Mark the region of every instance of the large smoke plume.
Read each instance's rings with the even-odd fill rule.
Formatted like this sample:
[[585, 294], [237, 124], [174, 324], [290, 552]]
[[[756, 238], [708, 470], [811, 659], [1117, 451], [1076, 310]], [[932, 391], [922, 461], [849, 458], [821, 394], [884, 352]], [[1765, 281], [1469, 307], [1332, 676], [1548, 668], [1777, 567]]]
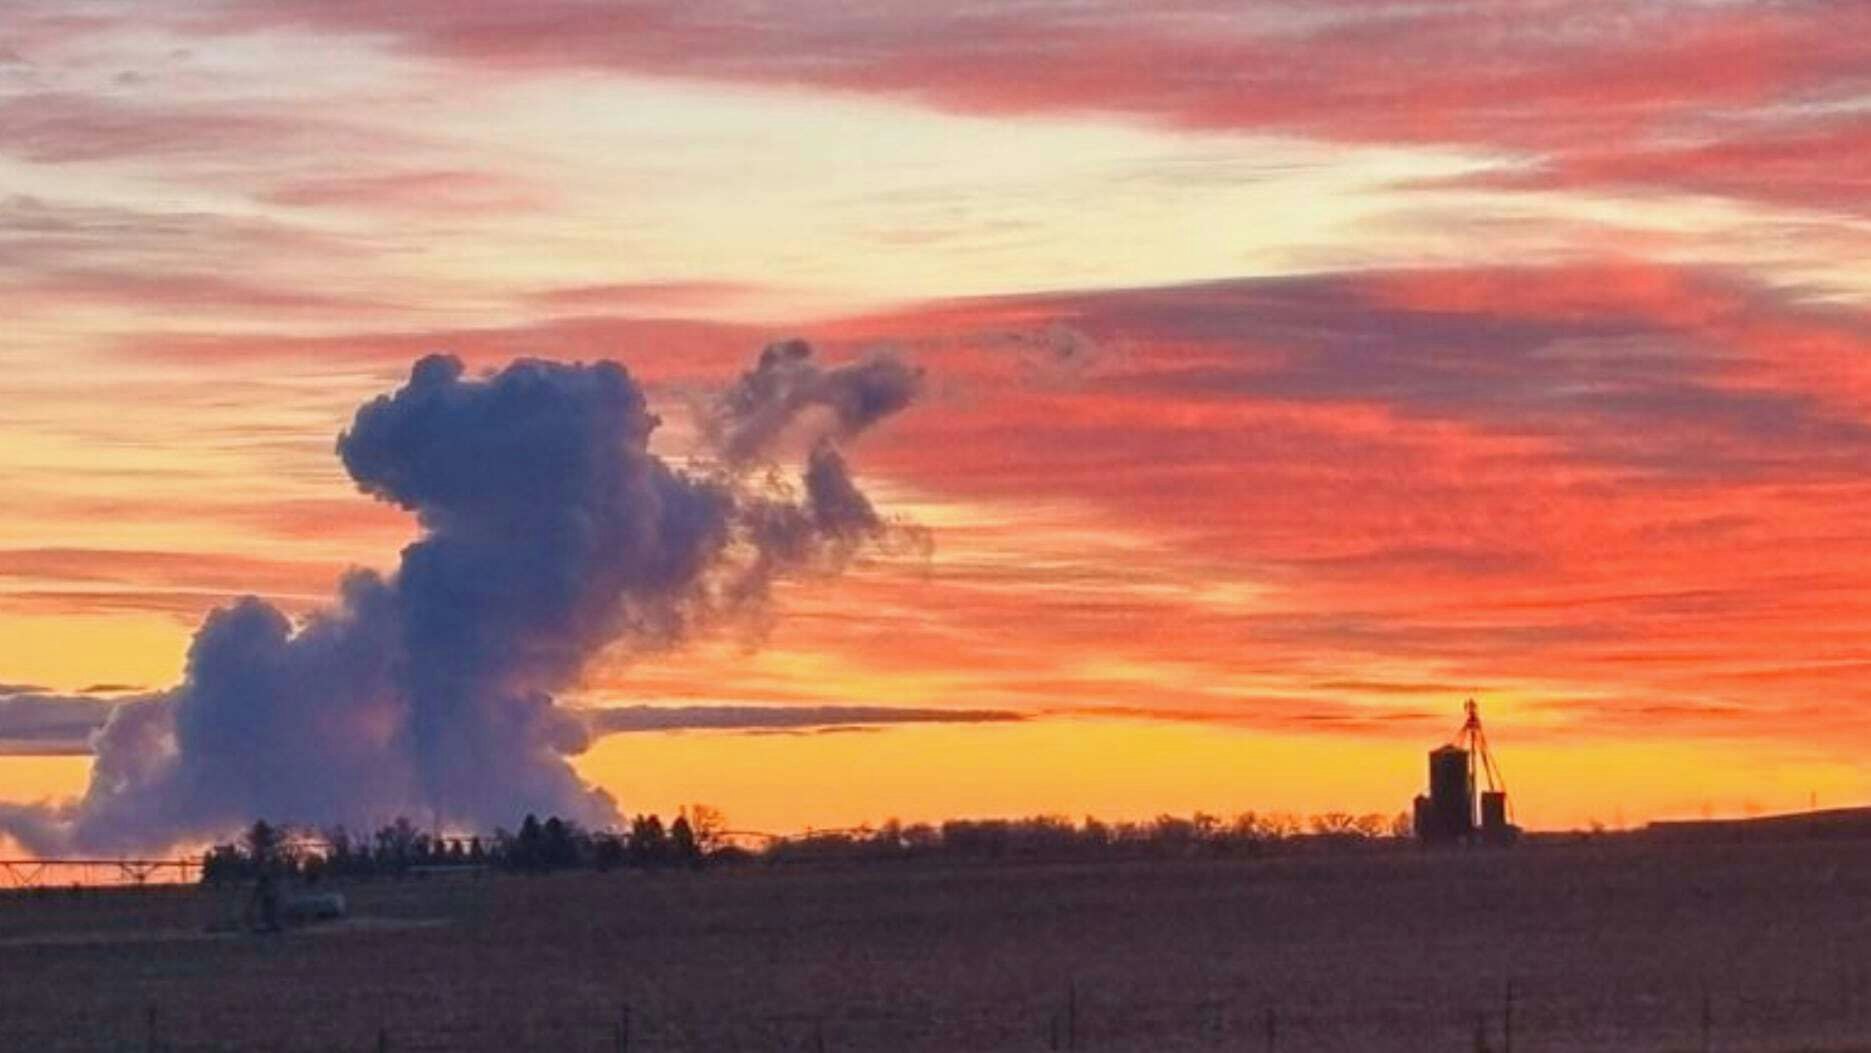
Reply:
[[[291, 822], [372, 824], [400, 814], [486, 828], [532, 810], [601, 825], [617, 818], [613, 800], [579, 779], [567, 759], [586, 747], [587, 724], [555, 702], [596, 654], [614, 646], [660, 646], [679, 640], [699, 623], [759, 603], [776, 573], [838, 563], [889, 529], [849, 476], [835, 444], [911, 401], [918, 374], [892, 358], [821, 371], [804, 343], [776, 345], [722, 397], [708, 427], [715, 455], [698, 466], [676, 468], [648, 450], [657, 421], [629, 373], [613, 362], [574, 365], [524, 359], [483, 377], [467, 377], [456, 358], [435, 355], [416, 362], [405, 386], [362, 407], [336, 448], [361, 491], [414, 512], [421, 529], [393, 574], [351, 571], [333, 604], [297, 624], [265, 600], [247, 597], [210, 614], [195, 635], [179, 687], [120, 707], [94, 741], [96, 760], [86, 794], [62, 806], [0, 806], [0, 827], [33, 849], [125, 850], [220, 836], [259, 815]], [[761, 461], [773, 442], [805, 428], [809, 453], [798, 485], [776, 487]]]

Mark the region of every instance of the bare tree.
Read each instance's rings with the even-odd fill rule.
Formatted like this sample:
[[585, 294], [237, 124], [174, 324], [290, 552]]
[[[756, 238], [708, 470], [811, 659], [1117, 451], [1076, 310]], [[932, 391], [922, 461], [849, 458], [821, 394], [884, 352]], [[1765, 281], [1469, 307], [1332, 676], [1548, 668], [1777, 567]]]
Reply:
[[697, 803], [689, 806], [686, 813], [696, 844], [704, 854], [712, 851], [721, 846], [723, 837], [727, 829], [727, 817], [720, 809], [706, 804]]

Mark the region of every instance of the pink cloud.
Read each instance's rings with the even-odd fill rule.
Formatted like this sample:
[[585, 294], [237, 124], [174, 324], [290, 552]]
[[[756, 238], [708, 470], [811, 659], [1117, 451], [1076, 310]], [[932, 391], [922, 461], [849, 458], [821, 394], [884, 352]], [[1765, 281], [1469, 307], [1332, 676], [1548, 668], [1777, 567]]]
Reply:
[[178, 309], [267, 315], [346, 312], [378, 312], [396, 307], [389, 302], [261, 283], [203, 273], [154, 272], [127, 268], [62, 271], [36, 275], [11, 285], [16, 304], [49, 309], [100, 304], [170, 310]]
[[377, 154], [414, 145], [413, 139], [342, 120], [283, 107], [233, 102], [187, 103], [65, 91], [22, 93], [0, 99], [0, 153], [43, 164], [162, 158], [171, 160], [246, 154], [255, 149]]
[[694, 313], [721, 309], [740, 301], [760, 296], [769, 291], [760, 286], [740, 282], [693, 280], [593, 284], [546, 289], [531, 295], [530, 300], [541, 308], [557, 313], [592, 314], [626, 314], [645, 311]]
[[261, 195], [265, 201], [285, 206], [333, 207], [397, 213], [418, 212], [521, 212], [543, 208], [547, 203], [544, 193], [509, 177], [469, 171], [435, 170], [303, 179], [286, 183]]
[[[1842, 192], [1826, 162], [1850, 163], [1825, 145], [1826, 103], [1850, 102], [1871, 86], [1871, 8], [1854, 4], [1559, 3], [1511, 0], [1408, 6], [1277, 3], [1248, 10], [1211, 0], [1145, 8], [1114, 3], [936, 8], [905, 3], [860, 6], [808, 3], [766, 16], [705, 7], [623, 5], [575, 0], [523, 5], [427, 1], [386, 8], [350, 0], [247, 5], [222, 26], [282, 26], [383, 35], [411, 49], [487, 69], [593, 68], [634, 74], [819, 88], [903, 97], [954, 111], [988, 114], [1100, 113], [1208, 130], [1280, 132], [1357, 143], [1443, 143], [1509, 151], [1569, 171], [1576, 182], [1682, 187], [1861, 212], [1865, 195]], [[1764, 150], [1785, 160], [1756, 173], [1741, 159]], [[1714, 182], [1702, 170], [1712, 153], [1733, 155]]]

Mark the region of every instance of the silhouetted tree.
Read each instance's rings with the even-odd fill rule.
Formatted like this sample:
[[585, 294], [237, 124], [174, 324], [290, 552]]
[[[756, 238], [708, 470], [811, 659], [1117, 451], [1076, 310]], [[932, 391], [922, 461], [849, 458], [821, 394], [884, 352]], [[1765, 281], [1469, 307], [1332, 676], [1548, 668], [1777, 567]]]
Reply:
[[970, 821], [966, 820], [950, 820], [941, 826], [941, 839], [944, 849], [965, 856], [988, 858], [997, 858], [1005, 854], [1008, 837], [1008, 824], [1001, 820]]
[[1383, 837], [1390, 828], [1391, 821], [1379, 813], [1370, 813], [1359, 816], [1354, 822], [1354, 830], [1358, 835], [1367, 839], [1374, 839]]
[[250, 866], [244, 854], [234, 845], [223, 844], [212, 846], [203, 856], [201, 879], [204, 884], [215, 885], [244, 880], [250, 877]]
[[661, 864], [668, 857], [667, 838], [663, 825], [657, 816], [640, 814], [632, 819], [627, 854], [632, 865], [647, 867]]
[[579, 835], [576, 827], [554, 815], [548, 818], [541, 828], [540, 847], [540, 861], [543, 869], [551, 870], [571, 868], [579, 863], [578, 839]]
[[680, 813], [671, 826], [669, 832], [669, 843], [671, 856], [675, 862], [693, 867], [701, 865], [702, 853], [694, 832], [686, 815]]
[[917, 823], [903, 828], [901, 835], [906, 853], [910, 855], [927, 855], [937, 850], [940, 845], [940, 832], [928, 823]]
[[1312, 834], [1329, 837], [1351, 835], [1356, 833], [1355, 820], [1349, 813], [1339, 812], [1329, 812], [1312, 817], [1309, 824]]
[[247, 858], [256, 870], [264, 870], [277, 864], [280, 853], [281, 832], [263, 820], [256, 820], [243, 836], [242, 843]]
[[322, 832], [325, 845], [324, 853], [328, 867], [334, 874], [350, 874], [355, 870], [354, 850], [349, 833], [341, 824], [327, 828]]
[[727, 818], [721, 810], [710, 805], [697, 803], [690, 806], [687, 813], [696, 843], [704, 855], [710, 853], [722, 846], [727, 827]]
[[423, 836], [407, 817], [398, 816], [392, 823], [381, 828], [375, 834], [375, 853], [378, 869], [386, 872], [400, 874], [419, 859], [417, 852], [418, 845]]
[[1198, 845], [1198, 828], [1194, 822], [1169, 815], [1160, 815], [1152, 824], [1150, 840], [1154, 855], [1181, 856], [1192, 854]]
[[600, 871], [609, 871], [625, 863], [625, 847], [622, 838], [610, 832], [592, 835], [592, 862], [594, 867]]
[[504, 854], [504, 861], [509, 868], [524, 871], [536, 871], [543, 868], [544, 852], [543, 844], [544, 838], [543, 827], [537, 816], [529, 813], [523, 819], [518, 831], [513, 837]]

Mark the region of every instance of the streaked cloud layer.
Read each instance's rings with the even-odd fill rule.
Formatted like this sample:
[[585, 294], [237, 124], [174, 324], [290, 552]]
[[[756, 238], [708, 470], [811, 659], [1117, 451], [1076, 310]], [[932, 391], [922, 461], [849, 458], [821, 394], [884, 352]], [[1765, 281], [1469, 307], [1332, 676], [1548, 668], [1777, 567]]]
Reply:
[[[350, 409], [438, 350], [485, 368], [519, 355], [627, 361], [664, 418], [658, 453], [680, 461], [709, 428], [698, 412], [766, 342], [803, 335], [840, 363], [892, 347], [924, 370], [927, 401], [849, 451], [881, 509], [924, 525], [934, 548], [877, 555], [845, 580], [791, 584], [772, 623], [667, 655], [601, 658], [583, 688], [592, 705], [904, 707], [907, 712], [1018, 713], [1028, 720], [761, 744], [815, 766], [908, 735], [993, 753], [1071, 727], [1103, 751], [1058, 765], [1131, 771], [1117, 735], [1221, 763], [1168, 725], [1275, 750], [1413, 751], [1441, 736], [1462, 693], [1480, 689], [1523, 748], [1630, 771], [1633, 742], [1676, 759], [1625, 788], [1632, 818], [1708, 799], [1729, 810], [1804, 804], [1799, 772], [1835, 793], [1871, 734], [1866, 462], [1871, 430], [1871, 8], [1814, 0], [1458, 0], [1449, 4], [1297, 3], [757, 4], [212, 2], [20, 0], [0, 36], [0, 406], [0, 635], [0, 676], [95, 714], [87, 684], [172, 684], [193, 623], [244, 591], [304, 612], [353, 565], [387, 569], [416, 531], [406, 515], [355, 495], [330, 453]], [[628, 735], [582, 763], [586, 775], [643, 794], [628, 771]], [[1317, 807], [1385, 808], [1414, 785], [1362, 784]], [[1730, 759], [1744, 742], [1787, 758], [1768, 790]], [[919, 799], [930, 816], [1001, 797], [964, 795], [932, 774]], [[681, 751], [742, 756], [726, 734], [686, 738]], [[1587, 807], [1533, 800], [1546, 822], [1584, 821]], [[1183, 798], [1148, 800], [1148, 778], [1122, 783], [1141, 814]], [[838, 819], [802, 797], [801, 822]], [[764, 787], [762, 822], [788, 814]]]

